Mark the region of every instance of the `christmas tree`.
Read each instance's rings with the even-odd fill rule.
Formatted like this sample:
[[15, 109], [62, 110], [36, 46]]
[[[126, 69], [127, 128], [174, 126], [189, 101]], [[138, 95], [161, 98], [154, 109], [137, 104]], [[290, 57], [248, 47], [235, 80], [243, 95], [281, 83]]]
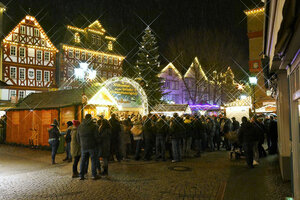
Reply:
[[154, 35], [151, 31], [150, 27], [147, 27], [144, 32], [141, 43], [139, 49], [138, 57], [137, 62], [137, 71], [141, 86], [142, 86], [145, 91], [147, 95], [150, 108], [161, 102], [161, 99], [163, 95], [161, 90], [162, 86], [162, 82], [158, 75], [160, 72], [160, 63], [158, 60], [159, 56], [157, 43], [156, 39]]

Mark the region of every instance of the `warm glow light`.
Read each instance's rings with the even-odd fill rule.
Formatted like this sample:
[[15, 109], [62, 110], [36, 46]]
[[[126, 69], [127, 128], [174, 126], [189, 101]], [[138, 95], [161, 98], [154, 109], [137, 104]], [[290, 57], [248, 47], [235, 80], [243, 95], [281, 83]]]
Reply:
[[81, 70], [82, 68], [85, 72], [88, 68], [88, 63], [79, 63]]
[[258, 8], [250, 10], [244, 11], [246, 15], [255, 14], [255, 13], [264, 12], [265, 8], [264, 10], [264, 7], [260, 8]]
[[84, 78], [84, 70], [81, 68], [75, 68], [74, 71], [75, 76], [78, 80], [79, 79], [83, 80]]
[[91, 69], [89, 70], [88, 71], [88, 79], [92, 80], [96, 78], [96, 70]]
[[116, 38], [108, 36], [105, 36], [105, 39], [112, 40], [112, 41], [116, 41]]
[[248, 97], [245, 95], [241, 95], [240, 98], [242, 100], [246, 99]]
[[257, 84], [257, 78], [255, 77], [249, 77], [249, 80], [250, 84], [255, 85]]
[[239, 90], [243, 90], [244, 88], [245, 87], [241, 84], [238, 84], [238, 88]]

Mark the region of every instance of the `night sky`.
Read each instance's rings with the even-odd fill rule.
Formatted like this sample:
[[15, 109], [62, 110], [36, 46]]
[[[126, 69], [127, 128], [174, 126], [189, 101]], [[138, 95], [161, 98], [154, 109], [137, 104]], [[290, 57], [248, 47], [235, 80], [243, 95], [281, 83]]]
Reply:
[[[169, 61], [173, 61], [180, 52], [171, 46], [175, 46], [184, 49], [184, 60], [180, 61], [183, 67], [192, 62], [193, 57], [198, 56], [209, 69], [210, 60], [206, 60], [205, 53], [210, 50], [214, 51], [212, 47], [207, 47], [205, 35], [201, 41], [201, 34], [208, 31], [214, 40], [210, 44], [219, 44], [223, 42], [230, 41], [230, 45], [224, 44], [226, 53], [224, 63], [218, 65], [217, 71], [223, 71], [226, 66], [230, 65], [239, 78], [245, 77], [236, 63], [239, 63], [244, 69], [248, 70], [248, 40], [246, 30], [247, 21], [243, 10], [255, 8], [259, 0], [146, 0], [35, 0], [3, 0], [2, 3], [6, 5], [7, 9], [4, 19], [5, 33], [8, 33], [31, 9], [30, 14], [36, 17], [50, 38], [56, 45], [61, 42], [64, 31], [63, 26], [69, 24], [84, 28], [91, 22], [98, 19], [108, 33], [115, 37], [118, 37], [119, 46], [118, 51], [128, 57], [125, 66], [130, 68], [130, 65], [135, 63], [138, 46], [138, 41], [141, 41], [142, 32], [148, 24], [157, 36], [161, 58], [160, 58], [162, 66], [166, 65]], [[199, 37], [200, 43], [192, 43]], [[193, 34], [195, 38], [188, 36]], [[189, 48], [194, 45], [194, 48]]]

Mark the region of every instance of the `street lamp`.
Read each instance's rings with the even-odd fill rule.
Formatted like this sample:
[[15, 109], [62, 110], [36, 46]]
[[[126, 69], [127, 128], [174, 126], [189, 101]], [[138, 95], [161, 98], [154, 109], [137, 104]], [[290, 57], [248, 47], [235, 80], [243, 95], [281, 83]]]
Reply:
[[257, 79], [254, 75], [254, 77], [249, 77], [249, 81], [251, 88], [251, 90], [253, 98], [252, 105], [254, 112], [254, 114], [256, 114], [255, 107], [255, 85], [257, 85]]

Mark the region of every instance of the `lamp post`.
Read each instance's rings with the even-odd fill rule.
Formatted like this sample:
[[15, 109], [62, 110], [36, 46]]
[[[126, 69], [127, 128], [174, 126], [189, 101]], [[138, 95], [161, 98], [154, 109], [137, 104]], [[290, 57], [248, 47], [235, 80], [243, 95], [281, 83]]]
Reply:
[[79, 68], [75, 68], [74, 71], [75, 78], [79, 81], [82, 82], [83, 87], [82, 100], [82, 109], [81, 116], [83, 119], [83, 112], [84, 106], [87, 102], [87, 98], [85, 94], [85, 86], [86, 82], [94, 80], [96, 77], [96, 70], [89, 68], [89, 64], [87, 63], [79, 63]]
[[255, 85], [257, 85], [257, 79], [254, 75], [254, 77], [249, 77], [249, 81], [251, 88], [251, 90], [253, 98], [252, 102], [252, 106], [254, 110], [254, 114], [256, 114], [255, 107]]

